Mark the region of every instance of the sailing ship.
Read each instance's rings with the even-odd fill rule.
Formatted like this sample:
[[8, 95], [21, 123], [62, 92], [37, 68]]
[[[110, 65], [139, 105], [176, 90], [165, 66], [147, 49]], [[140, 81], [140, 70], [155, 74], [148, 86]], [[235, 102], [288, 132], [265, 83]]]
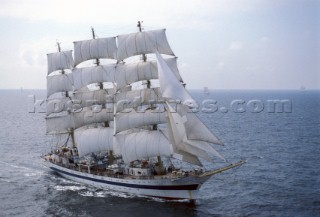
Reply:
[[208, 87], [204, 87], [203, 92], [204, 94], [209, 95], [210, 94], [209, 89]]
[[[212, 144], [223, 145], [214, 133], [203, 124], [193, 111], [198, 105], [187, 91], [177, 66], [177, 58], [171, 49], [167, 40], [165, 29], [143, 31], [139, 20], [137, 32], [113, 37], [97, 38], [92, 27], [92, 39], [74, 42], [74, 51], [68, 50], [62, 51], [58, 42], [58, 52], [47, 54], [48, 63], [46, 120], [47, 134], [53, 135], [55, 139], [50, 152], [42, 156], [45, 165], [64, 177], [79, 182], [101, 188], [133, 194], [173, 199], [196, 199], [201, 185], [213, 175], [232, 168], [242, 165], [244, 160], [213, 171], [205, 171], [202, 166], [203, 161], [212, 162], [213, 155], [225, 159], [213, 148]], [[193, 168], [186, 170], [174, 162], [185, 162]]]

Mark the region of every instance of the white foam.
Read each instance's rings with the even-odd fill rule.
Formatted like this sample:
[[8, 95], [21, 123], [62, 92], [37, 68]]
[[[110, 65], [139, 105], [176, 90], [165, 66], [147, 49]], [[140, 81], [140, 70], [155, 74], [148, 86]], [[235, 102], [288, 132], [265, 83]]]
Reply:
[[58, 185], [53, 188], [59, 191], [77, 191], [86, 189], [86, 187], [84, 186], [66, 186]]

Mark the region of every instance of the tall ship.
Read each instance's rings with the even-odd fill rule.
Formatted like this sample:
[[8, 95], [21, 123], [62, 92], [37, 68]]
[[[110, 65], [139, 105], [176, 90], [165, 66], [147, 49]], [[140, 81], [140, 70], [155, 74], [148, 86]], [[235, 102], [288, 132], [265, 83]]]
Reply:
[[[50, 152], [42, 156], [45, 165], [65, 178], [100, 188], [140, 195], [173, 199], [197, 199], [199, 187], [212, 176], [223, 171], [242, 165], [244, 160], [218, 169], [206, 171], [203, 166], [203, 162], [213, 162], [214, 156], [225, 160], [211, 145], [224, 145], [211, 130], [203, 124], [193, 111], [197, 110], [198, 106], [196, 102], [187, 91], [177, 66], [177, 59], [170, 47], [164, 29], [148, 31], [143, 31], [139, 20], [137, 32], [113, 37], [98, 38], [92, 27], [92, 39], [74, 42], [74, 51], [68, 50], [62, 51], [58, 42], [58, 52], [47, 54], [48, 66], [47, 82], [46, 125], [47, 134], [52, 135], [54, 141]], [[187, 164], [187, 169], [180, 165]]]
[[203, 89], [203, 93], [207, 95], [210, 95], [209, 88], [208, 87], [204, 87]]

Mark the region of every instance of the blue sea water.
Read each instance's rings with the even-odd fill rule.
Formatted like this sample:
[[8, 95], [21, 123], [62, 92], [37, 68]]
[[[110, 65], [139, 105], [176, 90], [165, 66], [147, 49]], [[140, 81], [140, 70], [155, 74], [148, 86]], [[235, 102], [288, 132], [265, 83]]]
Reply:
[[[135, 196], [94, 188], [64, 179], [42, 166], [40, 156], [47, 151], [50, 145], [51, 138], [45, 135], [45, 114], [40, 112], [30, 113], [33, 99], [27, 96], [34, 94], [37, 99], [45, 99], [46, 92], [42, 90], [0, 90], [0, 216], [136, 216], [289, 216], [320, 216], [320, 91], [211, 91], [209, 96], [200, 91], [190, 91], [201, 106], [198, 115], [219, 137], [226, 146], [215, 148], [231, 163], [245, 158], [248, 162], [239, 168], [227, 171], [212, 177], [200, 190], [200, 199], [194, 202], [182, 201], [170, 202], [158, 199]], [[274, 112], [272, 108], [272, 100], [286, 100], [284, 111], [278, 106]], [[214, 161], [216, 167], [225, 165], [218, 159]], [[205, 165], [210, 168], [210, 164]]]

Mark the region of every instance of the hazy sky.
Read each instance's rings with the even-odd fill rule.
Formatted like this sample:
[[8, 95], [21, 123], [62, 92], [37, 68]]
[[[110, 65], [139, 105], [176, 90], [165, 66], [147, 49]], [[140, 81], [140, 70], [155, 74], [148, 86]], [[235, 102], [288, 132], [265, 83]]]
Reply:
[[114, 36], [121, 34], [135, 32], [137, 20], [143, 20], [144, 30], [150, 30], [160, 28], [166, 28], [169, 42], [178, 59], [180, 71], [189, 89], [208, 87], [212, 89], [299, 89], [302, 85], [310, 89], [320, 89], [320, 40], [319, 36], [320, 22], [320, 1], [314, 0], [174, 0], [146, 0], [128, 1], [118, 0], [114, 1], [106, 0], [0, 0], [1, 51], [0, 56], [0, 89], [15, 88], [45, 88], [47, 71], [46, 60], [46, 53], [56, 52], [56, 39], [60, 41], [63, 49], [72, 49], [73, 41], [82, 40], [91, 38], [90, 26], [94, 26], [97, 36], [102, 37]]

